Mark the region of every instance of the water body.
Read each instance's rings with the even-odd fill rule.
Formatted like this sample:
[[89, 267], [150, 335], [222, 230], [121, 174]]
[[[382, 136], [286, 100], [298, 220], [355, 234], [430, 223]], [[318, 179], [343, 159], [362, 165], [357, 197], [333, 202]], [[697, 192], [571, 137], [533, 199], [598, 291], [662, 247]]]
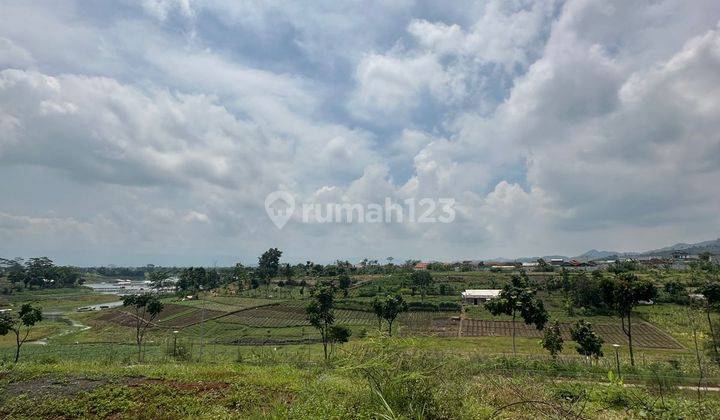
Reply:
[[43, 319], [45, 320], [59, 322], [67, 324], [71, 329], [64, 330], [56, 334], [33, 341], [28, 341], [27, 344], [42, 345], [47, 345], [50, 338], [59, 337], [73, 333], [77, 333], [92, 328], [68, 317], [65, 313], [52, 311], [50, 312], [43, 312]]

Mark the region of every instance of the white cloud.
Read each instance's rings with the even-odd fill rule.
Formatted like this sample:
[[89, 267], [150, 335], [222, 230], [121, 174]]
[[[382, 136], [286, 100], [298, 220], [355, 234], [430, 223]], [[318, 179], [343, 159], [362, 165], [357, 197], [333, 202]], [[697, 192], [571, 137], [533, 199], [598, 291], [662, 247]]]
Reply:
[[141, 4], [145, 11], [159, 20], [165, 20], [170, 12], [177, 10], [182, 16], [191, 17], [194, 13], [192, 6], [192, 0], [142, 0]]
[[0, 36], [0, 68], [4, 68], [18, 66], [27, 66], [32, 65], [34, 61], [31, 54], [23, 48], [18, 46], [9, 39]]
[[[350, 109], [362, 118], [375, 118], [385, 114], [406, 120], [409, 112], [413, 111], [427, 95], [445, 105], [455, 105], [476, 95], [482, 97], [488, 94], [478, 87], [491, 81], [497, 83], [503, 78], [522, 73], [542, 47], [547, 30], [546, 25], [551, 20], [556, 4], [555, 0], [529, 3], [519, 2], [512, 5], [498, 1], [490, 1], [470, 30], [466, 31], [456, 24], [415, 19], [408, 24], [407, 31], [418, 46], [414, 48], [404, 47], [401, 42], [385, 54], [368, 54], [359, 64], [356, 71], [357, 86]], [[497, 66], [499, 75], [483, 75], [483, 70]]]
[[[193, 244], [204, 243], [208, 255], [235, 251], [251, 262], [262, 247], [278, 246], [297, 259], [374, 256], [456, 258], [580, 251], [590, 247], [628, 249], [703, 238], [718, 224], [720, 161], [720, 5], [710, 0], [692, 4], [671, 0], [642, 4], [620, 1], [519, 1], [437, 6], [412, 2], [293, 5], [281, 2], [190, 1], [149, 0], [124, 2], [123, 13], [80, 7], [72, 0], [62, 0], [52, 12], [31, 3], [9, 0], [0, 9], [7, 21], [0, 32], [0, 176], [29, 178], [38, 195], [21, 192], [21, 183], [5, 183], [0, 193], [20, 198], [0, 204], [0, 242], [21, 232], [23, 250], [68, 250], [67, 243], [98, 249], [137, 249], [151, 256], [160, 251], [179, 256], [196, 255]], [[262, 209], [265, 194], [279, 188], [292, 190], [297, 200], [377, 202], [383, 198], [453, 197], [459, 206], [457, 222], [445, 225], [306, 226], [292, 222], [281, 232], [273, 230]], [[52, 187], [79, 198], [69, 199]]]

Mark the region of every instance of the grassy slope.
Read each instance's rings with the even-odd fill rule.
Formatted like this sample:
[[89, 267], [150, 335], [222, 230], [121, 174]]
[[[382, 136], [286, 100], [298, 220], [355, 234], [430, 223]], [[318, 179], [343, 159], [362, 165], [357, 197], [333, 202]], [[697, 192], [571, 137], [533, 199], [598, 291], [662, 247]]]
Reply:
[[[258, 338], [314, 338], [318, 333], [309, 327], [256, 328], [211, 321], [202, 328], [205, 342], [201, 349], [199, 325], [184, 329], [178, 335], [178, 346], [184, 348], [192, 361], [178, 364], [169, 356], [174, 338], [169, 329], [148, 332], [146, 358], [151, 365], [136, 365], [133, 329], [97, 321], [98, 313], [71, 313], [74, 308], [97, 302], [117, 300], [115, 296], [93, 295], [81, 289], [21, 293], [10, 297], [10, 303], [33, 301], [53, 310], [69, 312], [73, 320], [92, 327], [86, 330], [59, 322], [43, 321], [30, 336], [34, 339], [51, 336], [47, 346], [25, 344], [22, 363], [15, 368], [6, 362], [3, 366], [6, 395], [0, 413], [21, 416], [71, 415], [80, 413], [109, 414], [154, 418], [203, 415], [208, 416], [376, 417], [377, 412], [387, 414], [385, 406], [371, 390], [367, 374], [378, 366], [370, 366], [361, 352], [336, 358], [332, 368], [320, 364], [321, 347], [317, 344], [274, 347], [257, 347], [214, 344], [213, 340], [230, 341], [239, 336]], [[447, 380], [432, 386], [449, 401], [463, 400], [458, 409], [435, 402], [431, 406], [464, 417], [487, 417], [497, 408], [525, 394], [558, 402], [578, 392], [573, 386], [584, 389], [582, 398], [589, 407], [604, 410], [602, 417], [622, 417], [627, 409], [636, 414], [658, 407], [642, 407], [636, 403], [650, 395], [631, 395], [609, 384], [588, 386], [586, 380], [601, 381], [614, 366], [612, 348], [605, 346], [606, 357], [593, 367], [579, 362], [571, 343], [566, 343], [562, 367], [549, 365], [536, 339], [517, 339], [519, 360], [487, 362], [511, 350], [510, 337], [456, 338], [427, 337], [412, 340], [412, 352], [428, 352], [442, 364], [463, 366], [460, 372], [450, 369], [439, 375]], [[692, 338], [683, 308], [672, 304], [638, 308], [638, 315], [668, 332], [686, 346], [686, 350], [635, 349], [645, 382], [649, 368], [674, 369], [667, 377], [696, 376], [697, 369], [692, 350]], [[297, 288], [270, 292], [274, 299], [264, 299], [263, 289], [245, 292], [242, 297], [208, 296], [206, 309], [234, 310], [275, 302], [280, 298], [302, 299]], [[44, 382], [77, 383], [78, 391], [64, 398], [42, 398], [39, 404], [17, 392], [30, 377], [40, 377], [41, 384], [28, 383], [28, 390], [43, 389]], [[666, 408], [690, 417], [709, 418], [708, 412], [696, 411], [704, 406], [717, 410], [714, 394], [705, 397], [709, 402], [695, 403], [691, 396], [673, 393]], [[506, 281], [506, 274], [470, 273], [458, 281], [456, 273], [448, 273], [455, 288], [485, 286]], [[552, 317], [568, 321], [585, 317], [596, 324], [618, 322], [613, 317], [566, 316], [557, 294], [544, 297]], [[427, 360], [420, 360], [418, 366], [397, 367], [386, 372], [390, 377], [409, 375], [439, 376], [423, 370]], [[382, 277], [374, 284], [355, 289], [350, 298], [370, 300], [356, 296], [360, 290], [380, 286], [385, 293], [398, 286], [398, 279]], [[0, 337], [0, 361], [12, 357], [12, 337]], [[516, 407], [507, 412], [512, 416], [544, 414], [539, 407]], [[389, 405], [401, 414], [413, 410], [392, 396]], [[704, 360], [707, 376], [717, 383], [720, 372]], [[374, 336], [374, 324], [354, 327], [354, 338], [366, 329]], [[696, 316], [701, 341], [706, 327], [701, 314]], [[479, 307], [469, 313], [476, 318], [492, 318]], [[560, 383], [551, 378], [561, 370], [577, 381], [566, 378]], [[373, 338], [353, 341], [348, 348], [361, 348]], [[625, 348], [621, 350], [624, 372], [630, 371]], [[431, 301], [457, 300], [456, 296], [432, 296]], [[82, 378], [98, 378], [99, 387], [86, 384]], [[391, 360], [408, 359], [395, 348]], [[202, 302], [181, 302], [191, 310]], [[386, 392], [402, 395], [402, 391], [390, 387]], [[507, 378], [510, 367], [512, 379]]]
[[[558, 364], [547, 363], [533, 364], [526, 361], [500, 358], [476, 359], [437, 353], [433, 340], [406, 340], [368, 339], [339, 349], [330, 364], [321, 363], [317, 353], [278, 354], [268, 349], [241, 363], [226, 362], [204, 363], [157, 361], [151, 364], [109, 362], [102, 360], [33, 362], [2, 366], [3, 376], [0, 383], [3, 393], [0, 415], [14, 417], [37, 417], [116, 416], [139, 418], [221, 418], [225, 417], [264, 418], [376, 418], [380, 416], [454, 418], [490, 418], [499, 408], [501, 416], [518, 417], [557, 416], [570, 413], [588, 418], [659, 417], [711, 418], [720, 415], [720, 401], [715, 393], [702, 394], [700, 399], [693, 393], [657, 387], [627, 387], [604, 380], [605, 368], [578, 363]], [[643, 383], [649, 381], [648, 376], [634, 379]]]

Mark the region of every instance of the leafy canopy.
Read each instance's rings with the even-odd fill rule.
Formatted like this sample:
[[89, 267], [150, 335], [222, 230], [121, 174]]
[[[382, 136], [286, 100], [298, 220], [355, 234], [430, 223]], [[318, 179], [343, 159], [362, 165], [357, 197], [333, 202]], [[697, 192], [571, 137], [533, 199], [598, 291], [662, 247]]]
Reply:
[[491, 299], [485, 303], [485, 307], [492, 315], [509, 315], [514, 317], [519, 314], [527, 325], [534, 324], [538, 330], [542, 330], [548, 319], [548, 315], [544, 307], [543, 302], [535, 297], [536, 290], [529, 286], [528, 282], [525, 278], [515, 275], [512, 279], [510, 283], [503, 287], [497, 298]]
[[603, 356], [602, 345], [604, 340], [593, 331], [592, 324], [583, 320], [579, 320], [571, 329], [571, 339], [577, 343], [576, 351], [580, 354], [586, 356], [592, 356], [596, 358]]

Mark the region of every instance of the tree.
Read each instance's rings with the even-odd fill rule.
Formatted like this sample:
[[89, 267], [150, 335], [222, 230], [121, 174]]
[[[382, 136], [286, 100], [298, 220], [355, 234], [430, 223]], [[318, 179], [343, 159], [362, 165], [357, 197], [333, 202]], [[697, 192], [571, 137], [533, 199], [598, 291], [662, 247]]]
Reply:
[[563, 340], [558, 321], [554, 321], [552, 325], [549, 328], [545, 329], [544, 336], [541, 342], [543, 348], [549, 352], [553, 358], [556, 358], [558, 354], [562, 352], [563, 346]]
[[123, 300], [123, 306], [128, 307], [132, 307], [134, 311], [136, 335], [136, 341], [138, 349], [138, 361], [142, 363], [143, 359], [142, 345], [146, 330], [150, 326], [152, 322], [163, 309], [164, 305], [155, 294], [146, 293], [138, 295], [128, 295]]
[[309, 321], [312, 326], [319, 330], [321, 337], [326, 361], [328, 357], [327, 345], [329, 341], [329, 332], [334, 322], [334, 288], [330, 285], [323, 285], [316, 288], [313, 292], [312, 301], [306, 306], [306, 312]]
[[554, 271], [554, 267], [546, 262], [546, 260], [540, 257], [537, 261], [537, 266], [535, 270], [535, 271], [540, 272], [550, 272]]
[[568, 270], [564, 267], [561, 267], [560, 273], [561, 275], [561, 286], [563, 293], [563, 295], [567, 297], [568, 294], [571, 288], [571, 283], [569, 274]]
[[602, 306], [602, 297], [600, 291], [600, 280], [596, 275], [588, 276], [584, 271], [575, 276], [571, 287], [570, 294], [573, 301], [577, 306], [587, 308], [597, 308]]
[[285, 276], [286, 280], [290, 281], [292, 278], [293, 274], [293, 270], [292, 266], [288, 263], [287, 263], [283, 265], [283, 275]]
[[151, 283], [151, 287], [157, 290], [163, 289], [167, 284], [168, 278], [170, 277], [168, 272], [164, 270], [156, 270], [148, 273], [148, 279]]
[[702, 286], [696, 290], [704, 296], [704, 306], [709, 327], [714, 355], [716, 361], [720, 361], [720, 357], [717, 344], [717, 339], [711, 318], [711, 312], [720, 301], [720, 282], [713, 281]]
[[685, 292], [685, 285], [677, 280], [670, 280], [665, 284], [664, 289], [666, 293], [672, 296], [676, 296], [681, 294]]
[[376, 296], [372, 303], [373, 312], [377, 318], [378, 322], [378, 329], [380, 332], [382, 328], [382, 324], [384, 309], [384, 303], [377, 297]]
[[54, 277], [58, 286], [65, 287], [73, 287], [82, 284], [84, 280], [80, 274], [75, 268], [67, 266], [63, 266], [54, 268]]
[[266, 296], [269, 295], [269, 290], [271, 279], [277, 275], [279, 271], [279, 260], [282, 254], [280, 250], [276, 248], [270, 248], [261, 255], [258, 260], [258, 266], [257, 273], [261, 280], [263, 280], [266, 286]]
[[432, 285], [433, 281], [432, 275], [428, 271], [424, 270], [417, 270], [412, 273], [410, 277], [413, 285], [419, 289], [421, 293], [421, 299], [423, 302], [427, 292], [428, 288]]
[[246, 287], [246, 283], [248, 274], [248, 270], [242, 263], [237, 263], [233, 269], [232, 276], [233, 280], [238, 284], [238, 290], [243, 291]]
[[515, 343], [516, 331], [515, 319], [519, 314], [527, 325], [534, 324], [538, 330], [542, 330], [547, 322], [548, 318], [543, 302], [535, 297], [536, 290], [530, 287], [526, 279], [520, 276], [514, 275], [510, 283], [503, 287], [497, 298], [491, 299], [484, 304], [485, 308], [492, 314], [497, 316], [503, 314], [512, 316], [512, 336], [513, 354], [516, 355], [516, 345]]
[[55, 278], [54, 265], [53, 261], [46, 257], [38, 257], [36, 258], [30, 258], [26, 263], [26, 269], [25, 286], [31, 286], [44, 287], [48, 284], [54, 283]]
[[177, 285], [178, 289], [184, 291], [190, 291], [193, 295], [197, 295], [199, 291], [205, 282], [207, 274], [206, 270], [202, 267], [190, 267], [184, 269], [181, 271]]
[[[628, 339], [631, 364], [634, 367], [634, 358], [632, 338], [632, 327], [631, 316], [633, 308], [638, 305], [640, 301], [649, 301], [654, 299], [657, 294], [657, 290], [654, 284], [650, 280], [638, 278], [634, 273], [628, 271], [617, 274], [613, 277], [606, 277], [600, 282], [600, 287], [604, 301], [608, 306], [614, 309], [620, 318], [622, 329]], [[627, 320], [627, 327], [624, 321]]]
[[340, 344], [348, 342], [350, 337], [352, 334], [351, 330], [348, 327], [339, 325], [332, 325], [328, 331], [328, 342], [331, 343], [333, 349], [335, 344]]
[[211, 270], [206, 270], [204, 278], [202, 284], [204, 290], [210, 290], [215, 288], [219, 286], [221, 282], [220, 276], [216, 269]]
[[349, 289], [352, 284], [352, 280], [351, 279], [347, 274], [344, 273], [339, 276], [339, 288], [343, 291], [343, 295], [346, 299], [348, 297]]
[[388, 322], [388, 331], [390, 336], [392, 336], [392, 326], [395, 320], [399, 314], [408, 310], [408, 306], [401, 294], [397, 294], [394, 296], [388, 296], [383, 303], [382, 310], [382, 318]]
[[579, 354], [590, 357], [592, 356], [596, 359], [603, 356], [602, 347], [604, 340], [593, 331], [592, 324], [580, 319], [570, 330], [572, 340], [577, 343], [576, 349]]
[[42, 311], [40, 307], [35, 307], [28, 303], [21, 305], [20, 310], [15, 317], [7, 313], [0, 314], [0, 335], [4, 336], [11, 331], [15, 334], [16, 340], [16, 349], [14, 362], [18, 363], [21, 347], [27, 339], [33, 326], [42, 320]]
[[7, 278], [12, 284], [20, 283], [27, 284], [26, 280], [27, 274], [25, 267], [23, 264], [23, 259], [21, 258], [8, 259], [0, 258], [0, 263]]

